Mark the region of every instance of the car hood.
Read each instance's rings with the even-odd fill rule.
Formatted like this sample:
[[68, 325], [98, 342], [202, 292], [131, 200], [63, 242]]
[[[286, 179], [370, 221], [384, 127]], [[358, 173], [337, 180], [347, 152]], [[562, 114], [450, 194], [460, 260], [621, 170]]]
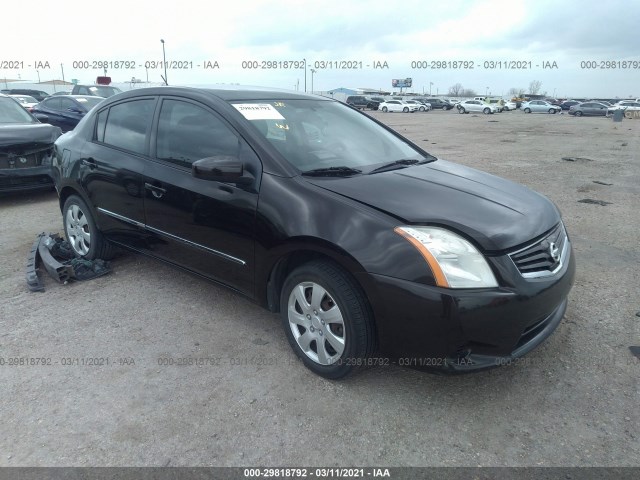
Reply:
[[61, 134], [60, 128], [47, 124], [33, 123], [35, 124], [8, 124], [0, 125], [0, 151], [6, 152], [17, 147], [34, 148], [38, 146], [52, 146], [55, 141]]
[[382, 173], [345, 178], [306, 178], [310, 183], [359, 202], [391, 215], [408, 224], [426, 224], [447, 226], [472, 238], [486, 251], [500, 251], [524, 244], [548, 231], [560, 221], [560, 214], [554, 204], [545, 197], [519, 184], [467, 167], [439, 160], [435, 162]]

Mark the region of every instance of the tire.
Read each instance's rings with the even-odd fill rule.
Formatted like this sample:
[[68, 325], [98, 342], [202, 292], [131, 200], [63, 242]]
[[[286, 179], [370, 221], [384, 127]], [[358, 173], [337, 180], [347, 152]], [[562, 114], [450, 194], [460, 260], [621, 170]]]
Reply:
[[419, 111], [421, 112], [425, 112], [426, 110], [426, 108], [424, 107], [419, 107]]
[[100, 259], [107, 260], [112, 258], [115, 253], [115, 247], [104, 239], [103, 235], [97, 228], [90, 210], [84, 201], [78, 196], [72, 194], [65, 202], [63, 208], [63, 222], [65, 235], [74, 253], [78, 257], [90, 260]]
[[382, 111], [385, 113], [389, 112], [388, 111], [388, 109], [385, 105], [385, 107], [382, 107]]
[[575, 114], [575, 116], [579, 117], [583, 116], [583, 112], [581, 111], [576, 111]]
[[505, 111], [509, 111], [509, 108], [508, 107], [504, 107], [503, 110]]
[[552, 108], [550, 109], [549, 109], [548, 113], [551, 114], [555, 114], [556, 112], [556, 110]]
[[489, 108], [484, 108], [483, 111], [484, 114], [486, 115], [491, 113], [491, 109]]
[[524, 111], [526, 113], [531, 113], [531, 109], [529, 108], [525, 108]]
[[459, 107], [458, 109], [458, 113], [462, 114], [466, 113], [466, 109], [465, 111], [464, 107]]
[[404, 113], [408, 113], [409, 112], [409, 108], [408, 107], [404, 107], [403, 110]]
[[280, 305], [281, 317], [288, 341], [296, 354], [309, 369], [320, 376], [330, 379], [340, 379], [354, 372], [374, 351], [374, 339], [372, 315], [366, 298], [359, 287], [346, 272], [334, 264], [324, 261], [313, 261], [297, 268], [289, 274], [283, 285], [280, 297]]

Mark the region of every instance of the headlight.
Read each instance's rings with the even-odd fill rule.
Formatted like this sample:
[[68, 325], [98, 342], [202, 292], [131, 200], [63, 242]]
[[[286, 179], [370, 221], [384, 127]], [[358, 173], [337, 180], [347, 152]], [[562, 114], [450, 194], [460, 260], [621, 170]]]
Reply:
[[438, 286], [453, 288], [480, 288], [497, 287], [498, 285], [494, 275], [482, 254], [470, 243], [459, 235], [445, 229], [436, 227], [415, 227], [404, 226], [395, 228], [395, 232], [401, 235], [406, 239], [420, 252], [432, 271]]

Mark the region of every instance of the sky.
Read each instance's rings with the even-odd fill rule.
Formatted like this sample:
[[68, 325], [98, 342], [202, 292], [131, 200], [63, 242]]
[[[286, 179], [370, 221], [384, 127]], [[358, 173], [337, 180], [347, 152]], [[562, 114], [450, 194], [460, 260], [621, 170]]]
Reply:
[[92, 83], [103, 71], [98, 62], [107, 62], [107, 74], [115, 82], [146, 81], [162, 83], [164, 42], [169, 85], [203, 85], [227, 83], [305, 90], [311, 93], [342, 87], [363, 87], [392, 91], [391, 80], [411, 78], [413, 87], [404, 91], [445, 95], [455, 83], [480, 94], [508, 97], [510, 88], [528, 91], [532, 81], [541, 82], [540, 93], [560, 97], [640, 98], [640, 0], [609, 0], [605, 2], [586, 0], [466, 0], [389, 2], [377, 0], [359, 1], [252, 0], [229, 2], [196, 2], [188, 0], [167, 4], [112, 0], [88, 4], [65, 0], [53, 3], [35, 0], [27, 10], [18, 2], [3, 6], [3, 18], [20, 19], [25, 12], [46, 11], [39, 19], [20, 21], [4, 22], [0, 52], [0, 77], [33, 81], [59, 79], [76, 79], [81, 83]]

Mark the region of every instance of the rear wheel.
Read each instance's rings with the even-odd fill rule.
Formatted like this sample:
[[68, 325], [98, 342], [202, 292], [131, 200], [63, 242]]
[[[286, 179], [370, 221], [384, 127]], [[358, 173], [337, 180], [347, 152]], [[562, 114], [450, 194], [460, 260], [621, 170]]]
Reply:
[[97, 228], [90, 210], [84, 201], [78, 196], [72, 195], [65, 202], [63, 209], [63, 220], [65, 233], [67, 240], [71, 246], [76, 256], [88, 259], [88, 260], [101, 259], [107, 260], [113, 257], [116, 248], [105, 240], [102, 234]]
[[372, 316], [366, 299], [359, 287], [346, 272], [334, 264], [323, 261], [313, 261], [297, 268], [286, 278], [281, 292], [280, 303], [282, 321], [289, 342], [295, 353], [310, 370], [324, 378], [339, 379], [353, 372], [373, 352], [374, 338]]

